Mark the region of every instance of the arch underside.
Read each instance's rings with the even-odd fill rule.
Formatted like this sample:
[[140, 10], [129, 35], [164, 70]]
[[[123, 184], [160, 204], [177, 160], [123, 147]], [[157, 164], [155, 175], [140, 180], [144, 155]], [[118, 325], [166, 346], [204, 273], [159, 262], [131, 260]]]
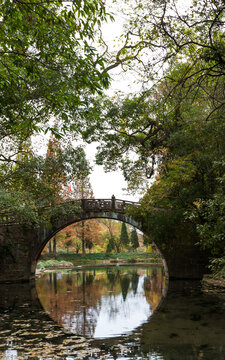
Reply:
[[[119, 221], [124, 222], [136, 228], [144, 233], [142, 225], [136, 221], [130, 216], [120, 212], [112, 211], [86, 211], [79, 214], [79, 216], [73, 217], [69, 217], [66, 219], [62, 218], [60, 222], [59, 220], [47, 233], [45, 228], [43, 240], [41, 246], [38, 251], [36, 258], [37, 260], [43, 249], [51, 238], [57, 234], [61, 230], [68, 226], [76, 223], [82, 221], [93, 219], [102, 218], [115, 220]], [[154, 243], [157, 249], [161, 256], [163, 262], [164, 268], [166, 273], [168, 273], [167, 268], [167, 264], [165, 259], [157, 245]]]
[[119, 221], [124, 222], [137, 228], [138, 230], [143, 231], [141, 224], [134, 220], [131, 216], [127, 215], [118, 212], [106, 211], [96, 212], [90, 211], [92, 212], [84, 212], [75, 217], [70, 217], [66, 219], [62, 219], [62, 221], [58, 221], [52, 228], [53, 229], [44, 229], [44, 232], [42, 242], [42, 250], [44, 247], [52, 237], [56, 235], [59, 231], [70, 225], [74, 224], [81, 221], [93, 219], [102, 218], [110, 219]]

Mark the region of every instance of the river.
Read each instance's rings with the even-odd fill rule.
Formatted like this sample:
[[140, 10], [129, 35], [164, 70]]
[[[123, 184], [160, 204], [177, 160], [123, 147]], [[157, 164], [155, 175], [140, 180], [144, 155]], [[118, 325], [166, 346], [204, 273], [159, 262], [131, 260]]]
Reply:
[[34, 360], [51, 359], [71, 360], [78, 359], [123, 360], [127, 359], [150, 360], [225, 360], [225, 294], [215, 294], [203, 293], [199, 282], [187, 281], [171, 281], [168, 286], [162, 267], [144, 266], [134, 266], [93, 267], [82, 269], [54, 271], [46, 272], [36, 279], [36, 283], [31, 286], [27, 284], [18, 284], [0, 285], [0, 359], [9, 360], [30, 359]]

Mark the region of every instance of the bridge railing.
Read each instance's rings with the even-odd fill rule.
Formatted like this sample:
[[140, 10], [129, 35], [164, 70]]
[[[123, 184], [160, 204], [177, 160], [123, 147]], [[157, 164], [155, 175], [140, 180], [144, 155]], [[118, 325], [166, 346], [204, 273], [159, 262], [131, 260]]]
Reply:
[[[126, 209], [126, 207], [131, 205], [135, 207], [139, 207], [140, 205], [139, 203], [135, 202], [118, 199], [116, 199], [113, 195], [112, 198], [106, 199], [81, 199], [73, 200], [72, 203], [76, 202], [77, 203], [78, 203], [83, 211], [92, 211], [96, 212], [103, 211], [108, 211], [108, 212], [112, 211], [123, 213], [125, 213]], [[13, 213], [8, 213], [0, 212], [0, 225], [12, 225], [18, 223], [18, 221]], [[50, 207], [46, 207], [47, 210]]]
[[131, 205], [136, 207], [140, 206], [140, 204], [135, 202], [118, 199], [114, 197], [113, 197], [109, 199], [85, 199], [81, 200], [82, 202], [82, 209], [87, 211], [113, 211], [120, 212], [124, 213], [126, 208], [126, 207]]

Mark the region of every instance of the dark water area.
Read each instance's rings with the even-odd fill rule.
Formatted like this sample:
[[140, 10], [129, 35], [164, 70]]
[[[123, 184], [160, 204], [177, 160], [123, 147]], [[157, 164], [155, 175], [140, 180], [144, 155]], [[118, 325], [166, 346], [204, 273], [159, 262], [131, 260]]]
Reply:
[[168, 291], [163, 269], [158, 267], [117, 266], [109, 268], [91, 268], [86, 270], [51, 272], [45, 273], [36, 280], [36, 285], [22, 284], [0, 285], [0, 359], [9, 360], [30, 359], [34, 360], [51, 359], [61, 359], [65, 360], [82, 359], [88, 360], [99, 359], [121, 360], [125, 359], [152, 360], [225, 360], [225, 294], [213, 294], [203, 293], [199, 282], [170, 281]]

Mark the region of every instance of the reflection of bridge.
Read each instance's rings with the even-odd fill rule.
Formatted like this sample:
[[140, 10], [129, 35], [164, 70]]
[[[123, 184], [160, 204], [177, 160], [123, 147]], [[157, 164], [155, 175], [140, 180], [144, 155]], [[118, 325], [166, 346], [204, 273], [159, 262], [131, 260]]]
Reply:
[[[80, 221], [96, 218], [105, 218], [122, 221], [136, 227], [147, 235], [149, 235], [148, 227], [143, 223], [139, 223], [131, 216], [127, 212], [127, 207], [139, 207], [138, 203], [122, 200], [118, 200], [113, 195], [111, 199], [89, 199], [75, 200], [73, 203], [77, 206], [73, 213], [67, 213], [62, 211], [61, 215], [51, 217], [50, 225], [31, 228], [23, 224], [17, 224], [12, 214], [3, 214], [0, 219], [0, 282], [11, 281], [26, 281], [34, 276], [38, 257], [46, 244], [56, 233], [67, 226]], [[200, 253], [198, 249], [194, 246], [195, 238], [192, 244], [186, 244], [182, 243], [182, 238], [179, 244], [176, 240], [167, 244], [161, 239], [159, 239], [158, 247], [163, 254], [166, 261], [170, 277], [179, 278], [197, 278], [201, 277], [205, 270], [206, 256]], [[67, 202], [60, 205], [62, 209]]]

